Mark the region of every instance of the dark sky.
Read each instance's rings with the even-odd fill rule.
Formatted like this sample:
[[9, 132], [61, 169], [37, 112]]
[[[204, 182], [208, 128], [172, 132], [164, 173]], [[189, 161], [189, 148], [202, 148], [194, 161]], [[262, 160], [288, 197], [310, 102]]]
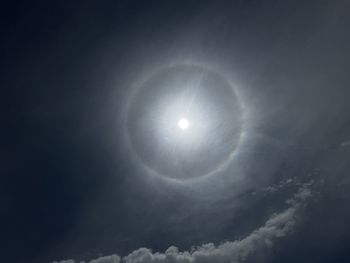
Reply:
[[[164, 263], [253, 262], [350, 262], [350, 195], [350, 48], [350, 1], [309, 1], [109, 1], [14, 1], [1, 6], [1, 82], [0, 105], [2, 113], [0, 135], [0, 261], [15, 263], [46, 263], [68, 259], [111, 263], [122, 262]], [[231, 81], [239, 93], [244, 110], [244, 134], [239, 150], [225, 169], [210, 176], [191, 181], [176, 182], [146, 169], [132, 153], [126, 138], [128, 109], [133, 92], [144, 79], [163, 68], [185, 63], [211, 68]], [[181, 251], [191, 251], [192, 262], [181, 257]], [[213, 251], [208, 246], [196, 247], [212, 242], [216, 246]], [[166, 250], [173, 245], [179, 250]], [[149, 248], [158, 254], [139, 248]], [[115, 258], [100, 258], [115, 254]]]

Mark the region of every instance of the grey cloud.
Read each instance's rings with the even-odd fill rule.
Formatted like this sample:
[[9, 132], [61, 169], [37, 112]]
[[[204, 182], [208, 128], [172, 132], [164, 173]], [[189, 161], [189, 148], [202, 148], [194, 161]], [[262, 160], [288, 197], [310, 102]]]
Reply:
[[296, 178], [290, 178], [285, 180], [284, 180], [280, 182], [277, 184], [271, 185], [261, 190], [261, 192], [265, 192], [270, 193], [276, 192], [282, 189], [296, 181]]
[[[89, 263], [120, 263], [120, 257], [117, 255], [109, 255], [111, 256], [106, 256], [91, 260]], [[55, 261], [52, 263], [75, 263], [75, 261], [70, 259], [70, 260]], [[84, 261], [80, 263], [85, 263]]]
[[89, 263], [119, 263], [120, 261], [120, 257], [117, 255], [113, 255], [109, 256], [101, 257], [97, 259], [95, 259], [90, 261]]
[[[216, 246], [211, 243], [192, 248], [192, 250], [181, 252], [177, 247], [171, 246], [164, 253], [156, 252], [152, 252], [152, 250], [147, 248], [140, 248], [132, 252], [128, 255], [121, 259], [118, 255], [113, 255], [92, 260], [88, 263], [118, 263], [122, 262], [127, 263], [212, 263], [243, 262], [255, 251], [266, 248], [271, 248], [276, 240], [285, 236], [291, 231], [296, 223], [300, 211], [307, 203], [312, 196], [311, 186], [313, 185], [313, 181], [301, 185], [297, 192], [285, 202], [290, 206], [282, 212], [271, 215], [264, 225], [254, 231], [244, 238], [239, 240], [225, 242]], [[70, 260], [57, 262], [60, 263], [76, 263]]]
[[345, 141], [340, 144], [342, 147], [350, 147], [350, 141]]

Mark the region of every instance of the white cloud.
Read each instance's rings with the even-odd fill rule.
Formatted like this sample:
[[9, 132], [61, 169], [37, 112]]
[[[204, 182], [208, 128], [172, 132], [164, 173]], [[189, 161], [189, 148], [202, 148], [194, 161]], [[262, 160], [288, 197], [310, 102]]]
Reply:
[[[292, 198], [287, 200], [288, 208], [281, 212], [274, 214], [266, 221], [264, 225], [254, 231], [244, 238], [239, 240], [225, 242], [216, 246], [211, 243], [196, 247], [189, 251], [180, 252], [177, 247], [171, 246], [163, 253], [157, 252], [153, 253], [151, 249], [143, 248], [137, 249], [121, 259], [118, 255], [103, 257], [91, 261], [88, 263], [229, 263], [234, 263], [243, 262], [255, 251], [266, 248], [271, 248], [276, 240], [285, 236], [292, 230], [297, 221], [298, 211], [305, 205], [307, 201], [312, 195], [310, 187], [314, 182], [310, 182], [302, 185]], [[68, 260], [53, 263], [76, 263]]]

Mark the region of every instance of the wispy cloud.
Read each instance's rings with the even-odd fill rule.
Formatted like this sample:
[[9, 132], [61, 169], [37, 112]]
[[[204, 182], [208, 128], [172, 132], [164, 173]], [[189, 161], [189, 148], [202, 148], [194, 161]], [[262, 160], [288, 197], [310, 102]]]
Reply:
[[342, 147], [350, 147], [350, 141], [345, 141], [340, 144]]

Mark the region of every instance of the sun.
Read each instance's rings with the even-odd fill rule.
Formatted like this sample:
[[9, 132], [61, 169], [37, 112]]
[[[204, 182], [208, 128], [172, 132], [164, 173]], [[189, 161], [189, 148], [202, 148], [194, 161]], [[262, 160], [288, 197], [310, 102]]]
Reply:
[[179, 122], [177, 123], [179, 128], [182, 130], [185, 130], [189, 128], [189, 121], [185, 118], [181, 118], [177, 121]]

